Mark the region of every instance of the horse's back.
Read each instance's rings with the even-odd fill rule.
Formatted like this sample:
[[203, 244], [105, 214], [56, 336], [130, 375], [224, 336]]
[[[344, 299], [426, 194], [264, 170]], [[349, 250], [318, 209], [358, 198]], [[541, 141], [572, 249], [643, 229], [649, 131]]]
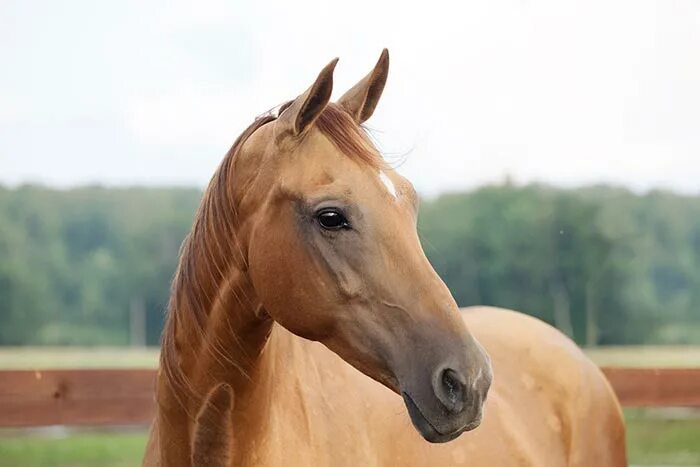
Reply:
[[522, 459], [521, 464], [585, 466], [626, 466], [625, 434], [623, 418], [617, 399], [601, 371], [571, 340], [554, 328], [539, 320], [517, 312], [491, 307], [471, 307], [462, 310], [463, 318], [470, 331], [483, 345], [491, 357], [494, 370], [494, 382], [487, 403], [484, 424], [474, 432], [463, 435], [460, 439], [473, 437], [475, 443], [495, 438], [520, 446], [512, 459]]

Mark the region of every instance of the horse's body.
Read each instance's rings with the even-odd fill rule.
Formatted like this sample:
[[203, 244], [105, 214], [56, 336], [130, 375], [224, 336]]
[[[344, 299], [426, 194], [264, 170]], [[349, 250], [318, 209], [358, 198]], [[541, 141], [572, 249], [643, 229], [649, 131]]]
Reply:
[[[415, 196], [409, 183], [365, 152], [367, 141], [353, 128], [371, 115], [385, 80], [388, 58], [385, 53], [373, 72], [340, 100], [338, 108], [329, 103], [333, 63], [323, 71], [312, 88], [289, 105], [278, 119], [268, 118], [250, 127], [235, 144], [206, 191], [193, 231], [184, 246], [172, 293], [169, 322], [165, 330], [157, 391], [158, 411], [144, 465], [347, 466], [440, 465], [625, 466], [624, 428], [618, 403], [601, 373], [571, 341], [549, 326], [520, 314], [492, 308], [475, 308], [458, 312], [450, 294], [425, 259], [415, 234]], [[482, 405], [491, 386], [482, 421]]]
[[400, 397], [353, 368], [321, 344], [299, 338], [279, 326], [275, 326], [259, 372], [253, 376], [255, 390], [250, 400], [236, 402], [256, 407], [255, 415], [238, 419], [238, 429], [234, 429], [236, 444], [234, 465], [293, 466], [325, 465], [345, 466], [531, 466], [535, 467], [556, 466], [625, 466], [625, 434], [619, 407], [604, 376], [568, 338], [546, 324], [522, 314], [495, 308], [475, 307], [462, 310], [464, 321], [491, 355], [496, 377], [486, 404], [484, 421], [479, 428], [446, 444], [427, 444], [412, 427]]

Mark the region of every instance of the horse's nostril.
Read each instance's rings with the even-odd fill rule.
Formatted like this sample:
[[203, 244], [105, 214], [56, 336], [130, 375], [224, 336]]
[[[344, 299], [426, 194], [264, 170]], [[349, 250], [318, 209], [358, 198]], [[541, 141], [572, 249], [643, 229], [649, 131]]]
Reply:
[[449, 412], [457, 413], [463, 411], [466, 387], [462, 380], [456, 371], [448, 368], [443, 371], [440, 378], [440, 386], [436, 392], [438, 397]]
[[460, 397], [462, 390], [461, 385], [457, 379], [457, 375], [453, 370], [448, 369], [443, 372], [442, 377], [442, 381], [447, 397], [450, 402], [455, 403]]

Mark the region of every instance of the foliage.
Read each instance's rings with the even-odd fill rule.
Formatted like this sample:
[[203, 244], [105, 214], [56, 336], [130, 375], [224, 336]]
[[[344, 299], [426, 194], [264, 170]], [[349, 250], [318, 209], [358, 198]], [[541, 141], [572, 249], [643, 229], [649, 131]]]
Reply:
[[22, 187], [15, 190], [0, 190], [0, 337], [0, 344], [124, 344], [128, 342], [130, 304], [135, 300], [144, 302], [147, 312], [147, 341], [154, 344], [158, 341], [171, 278], [176, 265], [179, 245], [189, 229], [201, 192], [190, 189], [122, 189], [84, 188], [66, 191], [58, 191], [37, 187]]
[[641, 196], [628, 191], [606, 187], [566, 190], [534, 185], [521, 187], [506, 184], [479, 189], [473, 192], [443, 196], [423, 206], [420, 228], [427, 254], [461, 305], [488, 304], [521, 310], [551, 323], [583, 344], [687, 343], [700, 341], [700, 241], [700, 199], [656, 192]]
[[[519, 187], [508, 183], [464, 193], [449, 194], [422, 203], [419, 229], [426, 253], [461, 305], [488, 304], [521, 310], [547, 320], [583, 344], [660, 343], [700, 343], [700, 198], [655, 191], [641, 196], [619, 188], [601, 187], [567, 190], [535, 185]], [[176, 188], [112, 188], [90, 187], [68, 190], [54, 190], [36, 186], [24, 186], [14, 189], [0, 188], [0, 345], [49, 344], [129, 344], [131, 312], [135, 303], [146, 309], [146, 343], [157, 344], [180, 243], [188, 231], [201, 195], [200, 190]]]

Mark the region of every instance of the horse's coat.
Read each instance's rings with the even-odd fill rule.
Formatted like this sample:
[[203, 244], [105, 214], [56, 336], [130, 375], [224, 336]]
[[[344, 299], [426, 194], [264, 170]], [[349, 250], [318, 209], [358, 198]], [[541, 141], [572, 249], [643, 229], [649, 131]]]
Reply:
[[355, 466], [423, 465], [625, 466], [624, 428], [618, 403], [601, 373], [572, 342], [550, 327], [524, 314], [481, 307], [461, 312], [423, 254], [415, 229], [417, 198], [411, 184], [385, 165], [359, 126], [373, 113], [389, 72], [386, 50], [373, 70], [335, 104], [329, 104], [335, 60], [328, 65], [306, 92], [282, 108], [280, 117], [261, 117], [239, 137], [212, 179], [182, 253], [171, 296], [157, 386], [158, 411], [143, 464], [168, 466], [211, 465], [312, 465]]
[[232, 389], [225, 383], [220, 383], [207, 395], [195, 421], [193, 432], [192, 453], [192, 467], [227, 467], [231, 461], [231, 445], [233, 441], [233, 431], [230, 414], [233, 408], [233, 398]]

